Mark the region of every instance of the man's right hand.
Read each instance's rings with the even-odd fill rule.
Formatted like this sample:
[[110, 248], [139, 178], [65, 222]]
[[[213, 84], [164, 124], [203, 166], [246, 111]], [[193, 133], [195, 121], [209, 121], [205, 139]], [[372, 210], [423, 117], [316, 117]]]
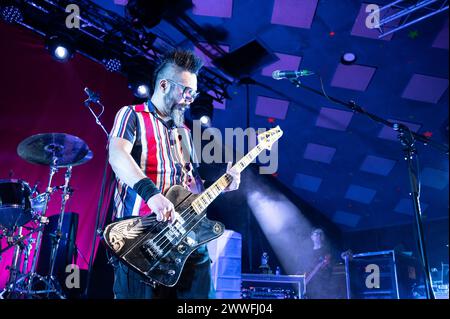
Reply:
[[166, 197], [161, 194], [156, 194], [148, 199], [147, 204], [153, 213], [155, 213], [158, 221], [170, 221], [173, 223], [175, 220], [175, 210], [174, 206], [171, 201], [169, 201]]

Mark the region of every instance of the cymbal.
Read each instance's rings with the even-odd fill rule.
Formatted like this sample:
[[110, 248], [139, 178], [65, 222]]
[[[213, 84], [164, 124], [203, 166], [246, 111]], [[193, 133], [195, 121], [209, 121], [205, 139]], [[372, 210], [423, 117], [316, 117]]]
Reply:
[[52, 165], [56, 167], [63, 167], [81, 165], [92, 159], [93, 155], [92, 151], [88, 148], [87, 144], [81, 139], [75, 136], [63, 133], [43, 133], [31, 136], [22, 141], [17, 148], [18, 155], [28, 162], [35, 164], [48, 165]]

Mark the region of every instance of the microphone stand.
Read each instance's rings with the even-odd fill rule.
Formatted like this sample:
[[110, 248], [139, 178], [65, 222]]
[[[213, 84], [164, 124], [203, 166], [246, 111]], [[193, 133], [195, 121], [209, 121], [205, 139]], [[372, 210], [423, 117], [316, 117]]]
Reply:
[[[87, 277], [86, 282], [86, 286], [85, 290], [83, 294], [83, 298], [87, 298], [88, 296], [89, 289], [92, 272], [95, 249], [97, 241], [97, 236], [101, 236], [103, 230], [99, 228], [101, 216], [101, 210], [105, 193], [107, 175], [108, 163], [108, 144], [107, 142], [106, 151], [106, 160], [104, 166], [101, 189], [100, 193], [100, 197], [97, 208], [96, 216], [96, 220], [94, 229], [93, 240], [91, 248], [91, 252], [89, 260]], [[88, 108], [94, 117], [96, 122], [101, 128], [104, 132], [108, 142], [109, 135], [100, 120], [100, 116], [103, 114], [105, 107], [100, 101], [99, 96], [95, 94], [92, 96], [86, 88], [85, 91], [88, 94], [89, 98], [84, 101], [84, 105]], [[101, 113], [98, 115], [94, 112], [90, 106], [91, 102], [100, 105], [102, 109]]]
[[[109, 134], [108, 133], [102, 124], [100, 120], [100, 117], [103, 113], [105, 108], [103, 104], [102, 104], [97, 96], [93, 96], [95, 97], [93, 99], [90, 95], [88, 99], [84, 101], [84, 105], [87, 107], [94, 117], [96, 122], [102, 129], [106, 135], [107, 139], [109, 138]], [[98, 115], [94, 112], [90, 106], [90, 103], [92, 102], [101, 106], [102, 108], [102, 110], [100, 114]]]
[[[247, 212], [246, 216], [247, 222], [247, 236], [248, 234], [247, 243], [248, 255], [249, 261], [248, 259], [249, 269], [252, 270], [253, 268], [253, 256], [252, 251], [253, 241], [253, 237], [251, 229], [251, 212], [249, 208], [247, 208]], [[247, 77], [240, 80], [238, 84], [244, 84], [246, 88], [246, 127], [250, 129], [250, 96], [249, 85], [252, 84], [256, 84], [256, 82], [252, 79], [248, 77]]]
[[296, 78], [293, 78], [289, 81], [298, 88], [303, 88], [326, 98], [349, 109], [354, 112], [360, 113], [367, 116], [374, 121], [390, 127], [398, 132], [398, 136], [403, 148], [405, 156], [404, 158], [407, 162], [411, 189], [411, 194], [413, 202], [415, 217], [415, 224], [418, 237], [419, 256], [425, 275], [425, 288], [427, 299], [435, 299], [434, 293], [432, 289], [431, 278], [426, 251], [424, 233], [423, 235], [422, 215], [420, 205], [420, 190], [419, 171], [414, 169], [414, 161], [418, 169], [418, 162], [417, 151], [415, 147], [415, 141], [420, 141], [425, 145], [430, 145], [443, 152], [448, 155], [449, 151], [448, 145], [435, 142], [424, 136], [411, 131], [408, 127], [400, 123], [393, 123], [366, 111], [362, 107], [357, 105], [354, 101], [345, 102], [336, 98], [330, 96], [318, 90], [304, 85]]

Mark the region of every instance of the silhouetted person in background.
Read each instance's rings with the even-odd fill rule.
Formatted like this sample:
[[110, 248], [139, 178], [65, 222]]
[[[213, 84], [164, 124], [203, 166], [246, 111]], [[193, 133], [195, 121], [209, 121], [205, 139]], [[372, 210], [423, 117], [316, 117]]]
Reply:
[[306, 291], [305, 298], [312, 299], [329, 299], [333, 297], [331, 288], [332, 282], [331, 251], [326, 241], [324, 231], [319, 228], [315, 228], [311, 233], [312, 246], [311, 250], [305, 254], [306, 261], [303, 273], [305, 273], [305, 277]]

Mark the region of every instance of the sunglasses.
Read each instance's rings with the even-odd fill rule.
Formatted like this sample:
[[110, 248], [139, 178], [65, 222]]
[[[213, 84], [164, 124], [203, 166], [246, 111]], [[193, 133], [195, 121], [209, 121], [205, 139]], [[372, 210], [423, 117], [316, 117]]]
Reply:
[[169, 82], [179, 86], [183, 89], [182, 95], [185, 100], [189, 102], [193, 102], [199, 95], [200, 93], [189, 87], [183, 85], [179, 83], [169, 79], [165, 79]]

